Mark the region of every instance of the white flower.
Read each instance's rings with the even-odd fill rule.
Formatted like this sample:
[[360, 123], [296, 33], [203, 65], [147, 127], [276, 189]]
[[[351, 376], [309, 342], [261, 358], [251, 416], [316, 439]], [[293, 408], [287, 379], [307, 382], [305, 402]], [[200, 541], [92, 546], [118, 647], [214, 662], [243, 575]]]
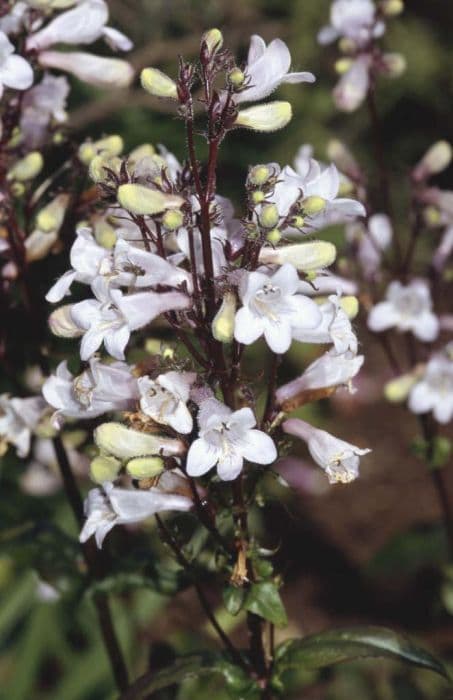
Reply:
[[369, 73], [371, 64], [371, 57], [365, 54], [362, 54], [352, 61], [351, 65], [347, 71], [343, 74], [334, 89], [333, 95], [336, 106], [343, 111], [348, 112], [355, 111], [362, 103], [366, 97], [368, 91], [370, 79]]
[[291, 56], [287, 46], [281, 39], [275, 39], [267, 46], [263, 39], [257, 35], [252, 35], [245, 72], [247, 87], [233, 97], [237, 103], [261, 100], [268, 96], [280, 85], [286, 83], [314, 82], [315, 78], [312, 73], [306, 72], [289, 73], [291, 62]]
[[330, 483], [347, 483], [357, 478], [359, 473], [360, 457], [370, 452], [368, 448], [361, 448], [339, 439], [325, 431], [318, 429], [302, 420], [295, 418], [286, 420], [282, 425], [283, 430], [289, 434], [304, 440], [313, 459], [326, 473]]
[[29, 37], [27, 41], [27, 49], [41, 51], [57, 43], [76, 44], [91, 44], [103, 35], [111, 46], [127, 51], [132, 48], [133, 44], [130, 40], [118, 31], [105, 26], [108, 19], [108, 7], [104, 0], [86, 0], [77, 4], [77, 6], [60, 14], [42, 29]]
[[198, 418], [199, 430], [199, 438], [194, 441], [190, 447], [187, 457], [187, 473], [191, 476], [202, 476], [217, 464], [217, 472], [221, 480], [227, 481], [235, 479], [242, 470], [244, 459], [256, 464], [270, 464], [277, 458], [277, 451], [272, 439], [263, 432], [254, 428], [256, 421], [251, 408], [243, 408], [233, 412], [230, 408], [215, 399], [208, 399], [201, 404]]
[[85, 501], [85, 514], [87, 518], [79, 537], [81, 543], [85, 542], [94, 534], [98, 548], [102, 547], [103, 541], [110, 530], [116, 525], [136, 523], [147, 519], [156, 513], [173, 510], [180, 511], [188, 511], [192, 506], [192, 499], [178, 494], [167, 493], [157, 487], [146, 490], [125, 489], [116, 487], [110, 482], [103, 483], [103, 489], [97, 488], [90, 491]]
[[432, 411], [434, 418], [440, 423], [445, 424], [452, 420], [453, 416], [453, 360], [446, 355], [439, 354], [431, 358], [427, 364], [423, 375], [411, 390], [408, 403], [410, 410], [417, 414], [425, 413]]
[[339, 354], [333, 349], [331, 349], [309, 365], [302, 375], [294, 380], [278, 388], [276, 392], [277, 403], [281, 404], [286, 403], [303, 392], [325, 388], [347, 385], [352, 392], [351, 384], [351, 380], [359, 371], [363, 363], [364, 359], [363, 355], [358, 356], [349, 351]]
[[110, 289], [106, 287], [101, 279], [97, 279], [91, 287], [97, 299], [89, 299], [74, 305], [71, 309], [72, 320], [85, 332], [82, 339], [81, 348], [81, 360], [87, 360], [96, 352], [103, 342], [110, 355], [120, 360], [124, 360], [124, 351], [130, 337], [131, 332], [147, 325], [159, 315], [171, 310], [180, 310], [188, 307], [190, 302], [189, 297], [177, 292], [160, 293], [147, 291], [134, 294], [126, 295], [119, 289]]
[[4, 454], [7, 448], [8, 444], [13, 444], [19, 457], [25, 457], [29, 452], [32, 434], [42, 417], [47, 407], [43, 397], [16, 398], [16, 397], [11, 398], [8, 394], [0, 394], [0, 454]]
[[22, 57], [14, 54], [15, 49], [4, 32], [0, 31], [0, 98], [3, 94], [4, 86], [18, 90], [26, 90], [32, 85], [33, 79], [33, 72], [31, 67], [27, 61]]
[[51, 375], [44, 384], [42, 391], [47, 402], [56, 409], [55, 417], [62, 416], [81, 419], [90, 419], [111, 411], [132, 410], [135, 402], [139, 397], [137, 380], [133, 375], [129, 366], [122, 362], [114, 362], [110, 364], [103, 363], [95, 357], [90, 359], [88, 368], [77, 376], [73, 376], [69, 370], [66, 361], [59, 364], [55, 375]]
[[70, 87], [67, 79], [63, 76], [57, 77], [46, 73], [40, 83], [35, 85], [25, 94], [22, 104], [22, 110], [20, 124], [20, 129], [23, 142], [30, 148], [37, 148], [43, 143], [48, 132], [48, 128], [51, 122], [62, 123], [68, 118], [65, 109]]
[[243, 306], [236, 314], [234, 335], [237, 341], [248, 345], [254, 342], [262, 335], [273, 352], [283, 354], [289, 349], [292, 337], [295, 337], [295, 330], [315, 329], [321, 321], [321, 314], [316, 304], [310, 299], [296, 293], [298, 289], [299, 279], [295, 268], [290, 264], [285, 264], [271, 276], [258, 272], [252, 272], [247, 274], [241, 285], [240, 294]]
[[177, 267], [167, 260], [156, 254], [133, 246], [123, 239], [119, 239], [115, 245], [114, 254], [114, 271], [121, 276], [115, 283], [139, 288], [144, 287], [150, 287], [158, 284], [176, 287], [184, 283], [189, 291], [192, 289], [191, 275], [184, 270]]
[[351, 323], [346, 313], [341, 306], [341, 300], [339, 296], [335, 295], [331, 295], [319, 308], [322, 318], [321, 322], [315, 329], [297, 329], [294, 334], [294, 337], [297, 341], [311, 343], [333, 343], [337, 353], [340, 354], [350, 351], [356, 355], [358, 346], [357, 338], [352, 328]]
[[336, 294], [349, 295], [356, 295], [358, 291], [357, 283], [353, 281], [331, 273], [327, 271], [323, 272], [310, 281], [301, 280], [299, 283], [298, 292], [308, 296]]
[[385, 214], [374, 214], [369, 218], [367, 229], [361, 224], [350, 224], [346, 231], [347, 241], [358, 242], [357, 256], [365, 276], [368, 278], [374, 276], [379, 269], [383, 253], [389, 246], [392, 240], [393, 234], [391, 222]]
[[439, 320], [432, 311], [432, 304], [430, 292], [427, 282], [421, 279], [416, 279], [406, 286], [397, 281], [393, 281], [388, 287], [386, 295], [386, 301], [379, 303], [373, 307], [368, 317], [368, 326], [372, 331], [379, 332], [393, 327], [404, 332], [410, 331], [420, 340], [427, 342], [433, 341], [437, 337], [439, 330]]
[[54, 68], [69, 72], [82, 81], [103, 88], [124, 88], [130, 85], [134, 77], [134, 68], [127, 62], [120, 59], [97, 56], [83, 52], [62, 52], [49, 50], [40, 52], [37, 59], [42, 67]]
[[[210, 230], [214, 275], [219, 276], [226, 267], [226, 260], [224, 251], [227, 235], [225, 229], [219, 226], [213, 226]], [[199, 274], [204, 272], [204, 264], [201, 231], [197, 228], [193, 228], [193, 234], [194, 254], [196, 267]], [[178, 231], [176, 239], [179, 249], [187, 259], [191, 259], [190, 250], [190, 239], [188, 230], [183, 227]]]
[[10, 12], [4, 15], [0, 19], [0, 31], [8, 35], [15, 34], [19, 32], [23, 23], [28, 7], [27, 3], [19, 0], [14, 3], [14, 4]]
[[160, 375], [154, 380], [147, 376], [139, 377], [138, 384], [140, 395], [140, 406], [142, 411], [158, 423], [171, 426], [177, 433], [186, 434], [191, 433], [193, 426], [192, 416], [186, 405], [189, 398], [190, 388], [196, 377], [193, 373], [171, 371]]
[[352, 40], [360, 46], [367, 44], [372, 38], [376, 38], [383, 35], [385, 28], [383, 21], [376, 21], [376, 8], [372, 0], [334, 0], [331, 7], [330, 18], [330, 24], [322, 28], [318, 35], [318, 41], [322, 44], [330, 43], [341, 37], [345, 37]]

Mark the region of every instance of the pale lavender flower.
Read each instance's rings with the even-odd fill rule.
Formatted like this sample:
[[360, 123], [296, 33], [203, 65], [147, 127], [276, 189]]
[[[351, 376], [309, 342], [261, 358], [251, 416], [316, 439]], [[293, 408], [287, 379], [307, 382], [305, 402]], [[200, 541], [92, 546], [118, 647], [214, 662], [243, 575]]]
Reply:
[[178, 433], [187, 434], [191, 432], [193, 427], [192, 415], [186, 405], [189, 398], [191, 386], [197, 377], [195, 373], [171, 371], [160, 375], [153, 379], [147, 376], [140, 377], [137, 381], [140, 394], [140, 407], [143, 413], [151, 418], [159, 424], [168, 425]]
[[40, 83], [35, 85], [25, 94], [22, 104], [20, 127], [23, 142], [30, 148], [36, 148], [43, 143], [47, 135], [49, 126], [53, 123], [60, 124], [66, 121], [66, 101], [70, 88], [66, 77], [56, 77], [50, 74], [46, 73]]
[[435, 420], [440, 423], [445, 424], [451, 421], [453, 417], [453, 359], [446, 354], [437, 354], [431, 358], [427, 364], [421, 377], [410, 391], [408, 403], [409, 409], [413, 412], [417, 414], [427, 413], [432, 411]]
[[33, 72], [29, 63], [21, 56], [15, 54], [15, 48], [4, 32], [0, 31], [0, 98], [2, 95], [5, 87], [17, 90], [26, 90], [33, 84]]
[[420, 340], [427, 342], [435, 340], [439, 331], [439, 320], [432, 310], [432, 302], [429, 287], [426, 281], [421, 279], [415, 279], [405, 286], [396, 280], [390, 283], [386, 295], [386, 300], [377, 304], [372, 308], [368, 317], [368, 328], [377, 333], [394, 327], [403, 332], [411, 332]]
[[294, 339], [300, 342], [315, 343], [333, 343], [336, 352], [340, 355], [350, 350], [353, 354], [357, 354], [358, 342], [350, 321], [346, 313], [341, 306], [341, 300], [339, 296], [335, 295], [331, 295], [327, 300], [320, 305], [319, 309], [321, 313], [321, 323], [313, 329], [297, 329], [294, 334]]
[[14, 446], [19, 457], [26, 457], [30, 448], [32, 434], [43, 417], [47, 407], [46, 403], [41, 396], [24, 398], [12, 397], [8, 394], [0, 394], [0, 453], [4, 454], [9, 444]]
[[322, 44], [328, 44], [342, 37], [352, 40], [358, 47], [368, 44], [372, 39], [382, 36], [385, 30], [385, 26], [383, 22], [376, 19], [376, 8], [373, 0], [334, 0], [331, 5], [330, 18], [330, 24], [322, 28], [318, 35], [318, 41]]
[[341, 77], [334, 89], [333, 95], [336, 106], [341, 110], [347, 112], [353, 112], [362, 104], [365, 99], [368, 92], [370, 81], [370, 69], [372, 62], [371, 56], [367, 54], [362, 54], [353, 60], [350, 67]]

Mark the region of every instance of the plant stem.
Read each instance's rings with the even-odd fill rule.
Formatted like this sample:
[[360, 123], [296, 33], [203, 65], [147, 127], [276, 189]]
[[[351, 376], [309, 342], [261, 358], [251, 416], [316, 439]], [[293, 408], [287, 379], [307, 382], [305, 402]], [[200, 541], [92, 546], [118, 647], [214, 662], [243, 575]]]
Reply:
[[157, 523], [163, 540], [172, 550], [177, 560], [190, 576], [201, 605], [211, 624], [229, 653], [233, 661], [243, 668], [243, 670], [248, 671], [247, 666], [239, 651], [236, 648], [218, 622], [213, 612], [203, 589], [197, 580], [194, 574], [192, 565], [185, 557], [180, 547], [160, 516], [156, 513], [155, 518]]
[[[93, 598], [104, 644], [108, 655], [117, 690], [122, 691], [128, 687], [128, 673], [121, 649], [116, 634], [107, 596], [98, 592]], [[84, 519], [83, 502], [68, 460], [66, 451], [60, 437], [58, 436], [53, 439], [53, 443], [66, 495], [74, 516], [79, 527], [83, 526]], [[82, 552], [86, 563], [90, 579], [100, 581], [103, 577], [101, 553], [94, 550], [92, 543], [88, 542], [81, 545]]]

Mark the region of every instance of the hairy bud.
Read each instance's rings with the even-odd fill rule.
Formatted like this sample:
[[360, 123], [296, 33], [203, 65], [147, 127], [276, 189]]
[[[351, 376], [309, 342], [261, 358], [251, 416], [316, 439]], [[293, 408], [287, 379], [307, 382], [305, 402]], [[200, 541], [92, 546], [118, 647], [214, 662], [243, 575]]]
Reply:
[[119, 187], [117, 194], [118, 200], [123, 208], [137, 215], [152, 215], [160, 213], [167, 209], [178, 208], [183, 204], [184, 200], [180, 196], [162, 193], [158, 190], [154, 190], [139, 184], [124, 184]]
[[274, 204], [266, 204], [262, 209], [260, 213], [259, 218], [260, 225], [266, 228], [273, 228], [277, 225], [279, 218], [279, 214], [277, 206]]
[[413, 178], [419, 181], [441, 172], [449, 166], [451, 162], [453, 154], [451, 145], [446, 140], [440, 140], [431, 146], [416, 166], [413, 172]]
[[129, 475], [135, 479], [151, 478], [160, 474], [164, 469], [164, 461], [161, 457], [155, 456], [153, 457], [137, 457], [127, 462], [126, 469]]
[[236, 307], [236, 296], [231, 292], [226, 292], [220, 308], [212, 321], [212, 332], [215, 339], [223, 343], [228, 343], [232, 341], [234, 332], [234, 323]]
[[116, 422], [108, 422], [102, 424], [95, 429], [94, 434], [94, 439], [97, 446], [101, 451], [123, 461], [128, 461], [138, 456], [152, 456], [162, 454], [165, 456], [182, 455], [185, 451], [185, 445], [181, 440], [153, 434], [143, 433]]
[[292, 108], [290, 103], [282, 101], [277, 101], [264, 104], [258, 105], [242, 110], [237, 115], [234, 125], [247, 128], [261, 132], [272, 132], [282, 128], [288, 124], [292, 117]]
[[34, 178], [39, 174], [43, 167], [44, 162], [41, 153], [37, 151], [32, 151], [23, 158], [16, 162], [8, 172], [7, 179], [22, 182], [30, 180]]
[[76, 338], [82, 336], [84, 331], [79, 328], [72, 319], [71, 310], [74, 305], [72, 304], [67, 304], [58, 308], [51, 313], [48, 320], [48, 324], [50, 329], [53, 334], [59, 337], [70, 338]]
[[147, 92], [156, 97], [174, 99], [178, 99], [177, 86], [175, 81], [158, 69], [149, 67], [142, 70], [140, 77], [141, 85]]
[[312, 241], [284, 246], [276, 249], [268, 248], [263, 248], [260, 253], [259, 257], [259, 261], [264, 264], [275, 264], [282, 265], [286, 263], [291, 263], [297, 270], [308, 273], [316, 271], [332, 264], [336, 257], [336, 248], [332, 243], [325, 241]]

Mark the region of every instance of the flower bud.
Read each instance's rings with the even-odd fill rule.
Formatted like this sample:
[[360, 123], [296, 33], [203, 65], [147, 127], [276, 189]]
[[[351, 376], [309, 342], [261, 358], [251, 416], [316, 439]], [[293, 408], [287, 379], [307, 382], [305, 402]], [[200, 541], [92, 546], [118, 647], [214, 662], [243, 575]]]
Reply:
[[357, 48], [357, 44], [356, 43], [353, 39], [346, 37], [342, 37], [339, 41], [339, 48], [341, 52], [349, 54], [349, 53], [353, 53], [355, 52]]
[[136, 184], [124, 184], [119, 187], [117, 193], [118, 200], [121, 206], [132, 213], [139, 215], [152, 215], [160, 213], [167, 209], [176, 208], [180, 207], [185, 202], [182, 198], [176, 195], [166, 194], [158, 190], [152, 189], [142, 185]]
[[259, 257], [259, 262], [266, 264], [275, 264], [282, 265], [286, 263], [291, 263], [297, 270], [307, 273], [321, 269], [330, 265], [334, 262], [336, 255], [336, 248], [332, 243], [325, 241], [310, 241], [297, 244], [293, 244], [274, 249], [268, 247], [261, 249]]
[[393, 78], [397, 78], [401, 76], [405, 71], [407, 67], [407, 62], [405, 58], [402, 54], [398, 53], [387, 53], [382, 56], [382, 61], [384, 70], [387, 77]]
[[325, 209], [326, 204], [326, 200], [319, 196], [314, 195], [308, 197], [302, 201], [302, 206], [305, 214], [311, 216], [315, 215], [321, 212]]
[[359, 311], [359, 301], [357, 297], [352, 295], [350, 296], [345, 296], [340, 299], [340, 305], [350, 320], [354, 319], [357, 315]]
[[417, 382], [417, 378], [416, 374], [408, 373], [394, 379], [388, 382], [387, 383], [384, 388], [384, 393], [385, 397], [389, 402], [396, 403], [402, 402], [406, 400], [412, 388]]
[[117, 239], [117, 235], [113, 227], [108, 224], [104, 219], [100, 219], [94, 226], [94, 235], [97, 243], [108, 250], [113, 249], [116, 243]]
[[22, 182], [25, 181], [30, 180], [37, 176], [42, 169], [44, 162], [41, 153], [37, 151], [32, 151], [16, 163], [13, 166], [9, 171], [7, 177], [8, 180], [14, 180]]
[[337, 139], [332, 139], [328, 142], [327, 149], [327, 157], [337, 166], [339, 170], [352, 176], [358, 177], [360, 174], [360, 169], [358, 164], [354, 157], [344, 143]]
[[289, 102], [282, 101], [275, 101], [269, 103], [250, 107], [239, 112], [234, 123], [235, 126], [240, 126], [260, 132], [272, 132], [282, 128], [288, 124], [292, 117], [292, 108]]
[[99, 140], [95, 142], [88, 142], [84, 143], [79, 147], [78, 156], [82, 163], [89, 166], [91, 162], [97, 155], [102, 154], [107, 157], [120, 155], [123, 149], [124, 145], [123, 139], [117, 135], [112, 135]]
[[352, 59], [350, 58], [340, 58], [335, 62], [334, 67], [337, 74], [342, 75], [347, 72], [350, 68], [352, 64]]
[[440, 140], [431, 146], [416, 166], [413, 172], [414, 179], [419, 180], [425, 179], [433, 175], [441, 172], [449, 166], [451, 162], [453, 153], [451, 145], [446, 140]]
[[149, 143], [145, 143], [137, 147], [131, 151], [128, 157], [128, 164], [135, 164], [142, 159], [146, 157], [151, 157], [157, 154], [153, 145]]
[[95, 482], [101, 484], [107, 481], [113, 481], [118, 475], [121, 465], [121, 461], [111, 456], [101, 454], [92, 460], [90, 466], [90, 477]]
[[250, 170], [248, 175], [248, 179], [250, 183], [257, 186], [261, 186], [265, 184], [269, 179], [272, 173], [270, 168], [266, 165], [256, 165]]
[[69, 199], [69, 194], [61, 194], [56, 197], [45, 207], [38, 212], [36, 219], [36, 227], [45, 233], [49, 233], [54, 230], [58, 230], [62, 225]]
[[98, 154], [91, 161], [89, 165], [89, 174], [91, 178], [95, 183], [99, 183], [107, 181], [109, 178], [109, 174], [107, 169], [111, 170], [119, 176], [122, 162], [120, 158], [111, 156], [105, 153]]
[[23, 196], [25, 192], [25, 186], [20, 182], [14, 182], [11, 186], [11, 192], [13, 196], [13, 197], [18, 198]]
[[48, 324], [50, 329], [53, 334], [59, 337], [70, 338], [75, 338], [83, 335], [84, 331], [77, 326], [72, 319], [71, 310], [74, 304], [67, 304], [58, 308], [51, 313], [48, 320]]
[[393, 17], [401, 14], [404, 9], [404, 4], [403, 0], [384, 0], [380, 4], [383, 14], [388, 17]]
[[153, 96], [178, 100], [177, 86], [175, 81], [161, 71], [155, 68], [146, 68], [142, 70], [140, 77], [142, 87]]
[[236, 88], [240, 88], [243, 84], [245, 80], [245, 75], [243, 71], [236, 67], [230, 71], [227, 77], [230, 84]]
[[212, 332], [215, 339], [223, 343], [228, 343], [232, 341], [234, 332], [234, 323], [236, 307], [236, 296], [231, 292], [226, 292], [220, 308], [212, 321]]
[[94, 439], [97, 446], [101, 451], [123, 461], [128, 461], [138, 456], [157, 455], [162, 454], [166, 456], [182, 455], [185, 451], [185, 445], [181, 440], [153, 434], [143, 433], [116, 422], [108, 422], [102, 424], [95, 429], [94, 434]]
[[83, 52], [41, 51], [38, 56], [38, 60], [41, 66], [67, 71], [83, 81], [96, 86], [107, 88], [124, 88], [131, 84], [134, 77], [134, 70], [131, 65], [122, 59], [102, 57]]
[[259, 215], [259, 221], [260, 225], [266, 228], [271, 228], [275, 227], [278, 222], [279, 218], [278, 207], [274, 204], [268, 204], [263, 206]]
[[423, 217], [425, 221], [428, 226], [437, 226], [441, 223], [442, 219], [440, 211], [436, 207], [432, 206], [427, 206], [423, 211]]
[[156, 456], [152, 457], [137, 457], [127, 462], [126, 469], [127, 472], [132, 478], [137, 479], [151, 478], [156, 476], [164, 470], [164, 461], [161, 457]]
[[25, 242], [26, 258], [27, 262], [34, 262], [42, 259], [48, 255], [58, 238], [58, 231], [53, 230], [48, 233], [46, 233], [36, 228], [26, 239]]
[[275, 246], [276, 245], [280, 242], [281, 238], [281, 233], [278, 228], [273, 228], [266, 236], [266, 240], [270, 243]]
[[165, 212], [162, 218], [162, 223], [165, 228], [170, 231], [174, 231], [178, 229], [183, 225], [184, 219], [182, 212], [178, 210], [171, 210]]
[[265, 198], [265, 194], [264, 192], [260, 190], [255, 190], [257, 191], [253, 191], [251, 197], [252, 201], [255, 205], [263, 202]]
[[204, 42], [206, 45], [210, 54], [212, 54], [220, 50], [223, 44], [223, 36], [220, 30], [216, 28], [212, 28], [204, 33], [202, 37], [202, 43]]

